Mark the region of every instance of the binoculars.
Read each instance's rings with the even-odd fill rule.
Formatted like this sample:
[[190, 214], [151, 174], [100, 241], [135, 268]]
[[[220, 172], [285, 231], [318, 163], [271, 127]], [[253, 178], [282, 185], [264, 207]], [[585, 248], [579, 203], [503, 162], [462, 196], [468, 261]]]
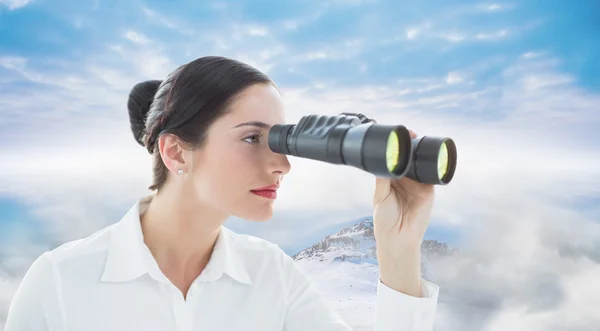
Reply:
[[457, 162], [457, 152], [455, 143], [451, 138], [424, 136], [412, 138], [408, 129], [402, 125], [390, 125], [378, 124], [361, 113], [342, 113], [334, 116], [314, 114], [303, 116], [297, 124], [280, 124], [272, 126], [268, 135], [268, 145], [273, 152], [335, 164], [341, 164], [355, 167], [379, 177], [400, 178], [406, 176], [421, 183], [439, 185], [446, 185], [453, 179]]

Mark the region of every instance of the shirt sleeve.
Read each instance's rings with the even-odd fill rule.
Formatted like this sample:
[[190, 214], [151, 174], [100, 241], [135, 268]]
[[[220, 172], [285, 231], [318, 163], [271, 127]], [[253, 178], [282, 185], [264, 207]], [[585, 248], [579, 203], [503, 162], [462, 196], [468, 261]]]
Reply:
[[[283, 253], [283, 275], [286, 281], [288, 300], [284, 326], [285, 331], [315, 330], [324, 331], [348, 331], [353, 330], [320, 294], [315, 284], [291, 257]], [[423, 297], [414, 297], [394, 290], [379, 281], [377, 289], [377, 297], [375, 317], [375, 331], [433, 331], [439, 288], [436, 284], [423, 280]]]
[[404, 294], [388, 287], [379, 280], [378, 282], [376, 310], [376, 331], [396, 331], [400, 330], [421, 331], [431, 331], [434, 327], [435, 317], [439, 292], [440, 287], [426, 280], [422, 279], [422, 297], [416, 297]]
[[14, 296], [9, 306], [8, 315], [5, 324], [5, 331], [52, 331], [65, 330], [63, 318], [58, 286], [59, 282], [58, 275], [53, 263], [50, 259], [49, 252], [45, 252], [35, 260], [25, 275]]

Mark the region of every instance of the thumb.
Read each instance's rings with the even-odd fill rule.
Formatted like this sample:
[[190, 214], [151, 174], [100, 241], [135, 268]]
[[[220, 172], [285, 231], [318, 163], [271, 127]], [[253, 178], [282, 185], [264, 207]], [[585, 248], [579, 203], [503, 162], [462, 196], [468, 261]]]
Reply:
[[373, 204], [376, 205], [382, 202], [383, 201], [388, 197], [391, 192], [391, 179], [389, 178], [384, 178], [376, 177], [374, 197], [373, 198]]

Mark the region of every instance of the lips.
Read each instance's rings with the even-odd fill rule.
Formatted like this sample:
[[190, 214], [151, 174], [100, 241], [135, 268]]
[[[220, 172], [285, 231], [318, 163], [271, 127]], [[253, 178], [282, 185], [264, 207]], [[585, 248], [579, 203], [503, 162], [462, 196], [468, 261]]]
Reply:
[[275, 191], [280, 187], [276, 184], [275, 184], [273, 185], [272, 185], [256, 189], [252, 190], [253, 191], [267, 191], [267, 190], [271, 191]]
[[277, 196], [277, 190], [279, 186], [277, 185], [271, 185], [269, 186], [268, 186], [253, 190], [251, 190], [251, 192], [259, 196], [264, 197], [270, 199], [275, 199]]

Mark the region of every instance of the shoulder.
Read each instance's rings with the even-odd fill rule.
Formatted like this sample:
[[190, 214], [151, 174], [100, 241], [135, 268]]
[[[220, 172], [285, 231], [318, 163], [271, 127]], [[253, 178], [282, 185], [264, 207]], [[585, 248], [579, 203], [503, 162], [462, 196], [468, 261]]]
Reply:
[[113, 224], [97, 231], [85, 237], [66, 242], [45, 253], [52, 262], [58, 265], [62, 265], [72, 263], [84, 262], [90, 258], [98, 258], [106, 254], [108, 250], [110, 233], [115, 224]]
[[60, 325], [64, 321], [60, 307], [62, 306], [62, 290], [64, 290], [64, 275], [69, 274], [78, 277], [84, 277], [95, 270], [94, 266], [102, 266], [102, 254], [106, 255], [107, 237], [111, 227], [107, 227], [87, 237], [67, 242], [51, 250], [45, 251], [35, 259], [25, 274], [12, 299], [5, 327], [11, 330], [29, 329], [41, 330], [46, 329], [47, 325]]
[[77, 274], [79, 278], [88, 275], [100, 275], [108, 251], [110, 231], [114, 225], [110, 225], [97, 231], [86, 237], [69, 241], [42, 253], [32, 264], [28, 271], [32, 279], [44, 278], [53, 279], [60, 282], [67, 274]]

